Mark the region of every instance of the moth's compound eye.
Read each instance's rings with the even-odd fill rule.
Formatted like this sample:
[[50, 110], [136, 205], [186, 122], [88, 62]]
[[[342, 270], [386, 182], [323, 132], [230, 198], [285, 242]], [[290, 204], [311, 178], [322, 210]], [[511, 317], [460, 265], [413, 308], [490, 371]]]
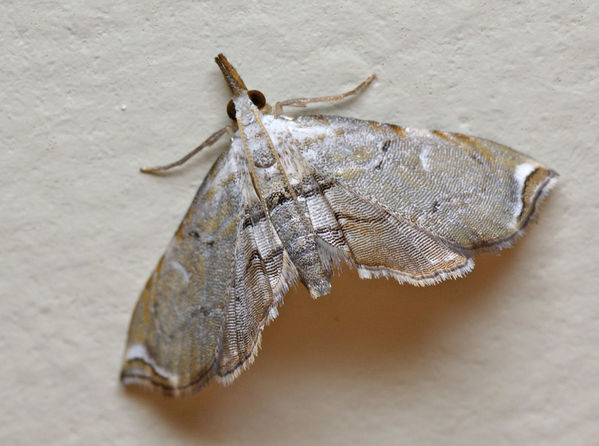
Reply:
[[236, 115], [235, 104], [234, 106], [233, 100], [230, 100], [227, 105], [227, 113], [230, 118], [231, 119], [235, 121], [236, 119]]
[[[253, 104], [259, 109], [262, 109], [266, 105], [266, 101], [265, 97], [263, 93], [257, 90], [248, 90], [248, 95]], [[235, 106], [233, 100], [230, 100], [227, 105], [227, 114], [232, 120], [236, 120], [236, 111]]]
[[248, 95], [253, 104], [260, 109], [261, 109], [266, 105], [266, 101], [265, 97], [262, 92], [261, 92], [257, 90], [249, 90]]

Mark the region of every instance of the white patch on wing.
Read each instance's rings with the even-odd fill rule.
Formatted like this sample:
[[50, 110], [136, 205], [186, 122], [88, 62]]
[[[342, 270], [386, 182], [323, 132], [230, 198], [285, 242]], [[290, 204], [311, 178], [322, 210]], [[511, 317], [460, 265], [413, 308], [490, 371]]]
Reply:
[[[317, 140], [330, 138], [333, 134], [333, 129], [329, 126], [325, 125], [319, 126], [301, 126], [295, 121], [283, 116], [276, 118], [271, 115], [264, 115], [262, 122], [278, 150], [283, 151], [290, 146], [280, 143], [284, 141], [297, 140], [302, 141], [310, 139]], [[315, 152], [309, 146], [305, 148], [304, 154], [307, 158], [320, 156]], [[294, 152], [291, 156], [280, 157], [292, 162], [296, 156]], [[295, 167], [291, 166], [292, 170]]]
[[521, 190], [527, 177], [538, 167], [534, 165], [527, 162], [517, 165], [514, 172], [514, 177], [518, 183]]
[[419, 156], [420, 161], [422, 166], [425, 171], [429, 171], [430, 165], [429, 161], [429, 157], [430, 147], [425, 145], [421, 148]]
[[404, 130], [405, 133], [410, 135], [411, 138], [417, 139], [421, 139], [430, 138], [431, 136], [431, 131], [426, 129], [418, 128], [405, 127]]
[[170, 261], [170, 266], [181, 274], [185, 283], [185, 284], [189, 283], [189, 275], [187, 271], [184, 266], [180, 263], [176, 261]]
[[328, 133], [331, 131], [330, 126], [298, 126], [296, 122], [284, 116], [277, 118], [271, 115], [264, 115], [262, 119], [263, 124], [271, 136], [275, 135], [279, 135], [286, 137], [289, 131], [294, 137], [299, 137], [299, 139], [312, 136], [320, 136]]
[[134, 360], [141, 360], [147, 364], [151, 366], [155, 373], [167, 379], [176, 386], [178, 382], [178, 377], [159, 366], [155, 362], [149, 355], [144, 345], [138, 344], [133, 344], [127, 351], [125, 357], [125, 361]]
[[[514, 170], [514, 179], [517, 181], [519, 193], [522, 193], [526, 180], [531, 173], [537, 168], [537, 166], [528, 162], [523, 163], [518, 165]], [[523, 205], [522, 199], [518, 199], [515, 203], [512, 223], [511, 224], [513, 228], [517, 228], [519, 224], [519, 218], [522, 211]]]

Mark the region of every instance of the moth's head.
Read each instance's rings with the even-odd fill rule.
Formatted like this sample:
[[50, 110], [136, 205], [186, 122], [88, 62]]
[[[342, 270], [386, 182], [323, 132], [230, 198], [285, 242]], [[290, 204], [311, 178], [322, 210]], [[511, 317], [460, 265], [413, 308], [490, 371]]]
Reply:
[[251, 103], [264, 113], [271, 113], [272, 109], [266, 101], [264, 94], [257, 90], [248, 90], [239, 74], [222, 53], [214, 59], [221, 70], [226, 81], [232, 91], [233, 97], [227, 105], [227, 114], [232, 120], [236, 120], [236, 108], [235, 103]]
[[[272, 113], [272, 108], [266, 101], [264, 94], [258, 90], [250, 90], [243, 93], [239, 96], [242, 97], [247, 96], [250, 102], [254, 104], [262, 113]], [[236, 119], [236, 111], [235, 102], [232, 98], [227, 105], [227, 113], [230, 118], [235, 121]]]

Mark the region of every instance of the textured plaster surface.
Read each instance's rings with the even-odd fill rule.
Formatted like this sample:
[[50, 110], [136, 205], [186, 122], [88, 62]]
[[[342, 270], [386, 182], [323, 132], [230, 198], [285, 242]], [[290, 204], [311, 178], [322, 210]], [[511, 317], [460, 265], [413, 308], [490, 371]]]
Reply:
[[[145, 2], [5, 1], [0, 2], [0, 167], [0, 358], [0, 444], [106, 445], [221, 444], [337, 444], [582, 445], [596, 443], [599, 433], [599, 231], [599, 133], [599, 2], [588, 1], [484, 2], [379, 1], [375, 2]], [[172, 175], [156, 178], [138, 173], [138, 166], [173, 161], [229, 121], [224, 110], [230, 95], [212, 58], [222, 50], [253, 88], [261, 89], [272, 102], [290, 97], [331, 94], [346, 90], [374, 71], [379, 77], [362, 96], [335, 106], [311, 107], [318, 111], [419, 127], [458, 131], [497, 140], [529, 154], [561, 173], [560, 180], [524, 238], [511, 250], [477, 257], [477, 267], [468, 277], [429, 288], [415, 288], [384, 280], [361, 281], [349, 270], [334, 280], [332, 294], [313, 302], [303, 287], [288, 293], [278, 319], [265, 330], [262, 350], [253, 366], [228, 388], [213, 384], [194, 397], [179, 401], [122, 389], [117, 380], [130, 314], [140, 291], [213, 160], [227, 146], [224, 140]]]

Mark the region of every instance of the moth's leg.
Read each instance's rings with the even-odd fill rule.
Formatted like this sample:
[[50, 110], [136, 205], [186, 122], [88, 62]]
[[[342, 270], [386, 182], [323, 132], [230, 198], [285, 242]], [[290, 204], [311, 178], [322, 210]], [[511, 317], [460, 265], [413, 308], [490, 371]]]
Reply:
[[139, 168], [142, 173], [153, 174], [163, 172], [172, 168], [183, 164], [198, 153], [204, 148], [212, 145], [216, 142], [226, 133], [231, 133], [234, 129], [230, 129], [230, 125], [219, 130], [213, 134], [197, 147], [193, 150], [178, 160], [169, 164], [161, 166]]
[[355, 88], [350, 91], [338, 95], [310, 98], [297, 98], [276, 102], [274, 114], [276, 118], [281, 114], [284, 106], [305, 107], [308, 103], [323, 102], [332, 102], [341, 100], [349, 96], [358, 94], [372, 82], [376, 75], [374, 73], [369, 76], [360, 84]]

